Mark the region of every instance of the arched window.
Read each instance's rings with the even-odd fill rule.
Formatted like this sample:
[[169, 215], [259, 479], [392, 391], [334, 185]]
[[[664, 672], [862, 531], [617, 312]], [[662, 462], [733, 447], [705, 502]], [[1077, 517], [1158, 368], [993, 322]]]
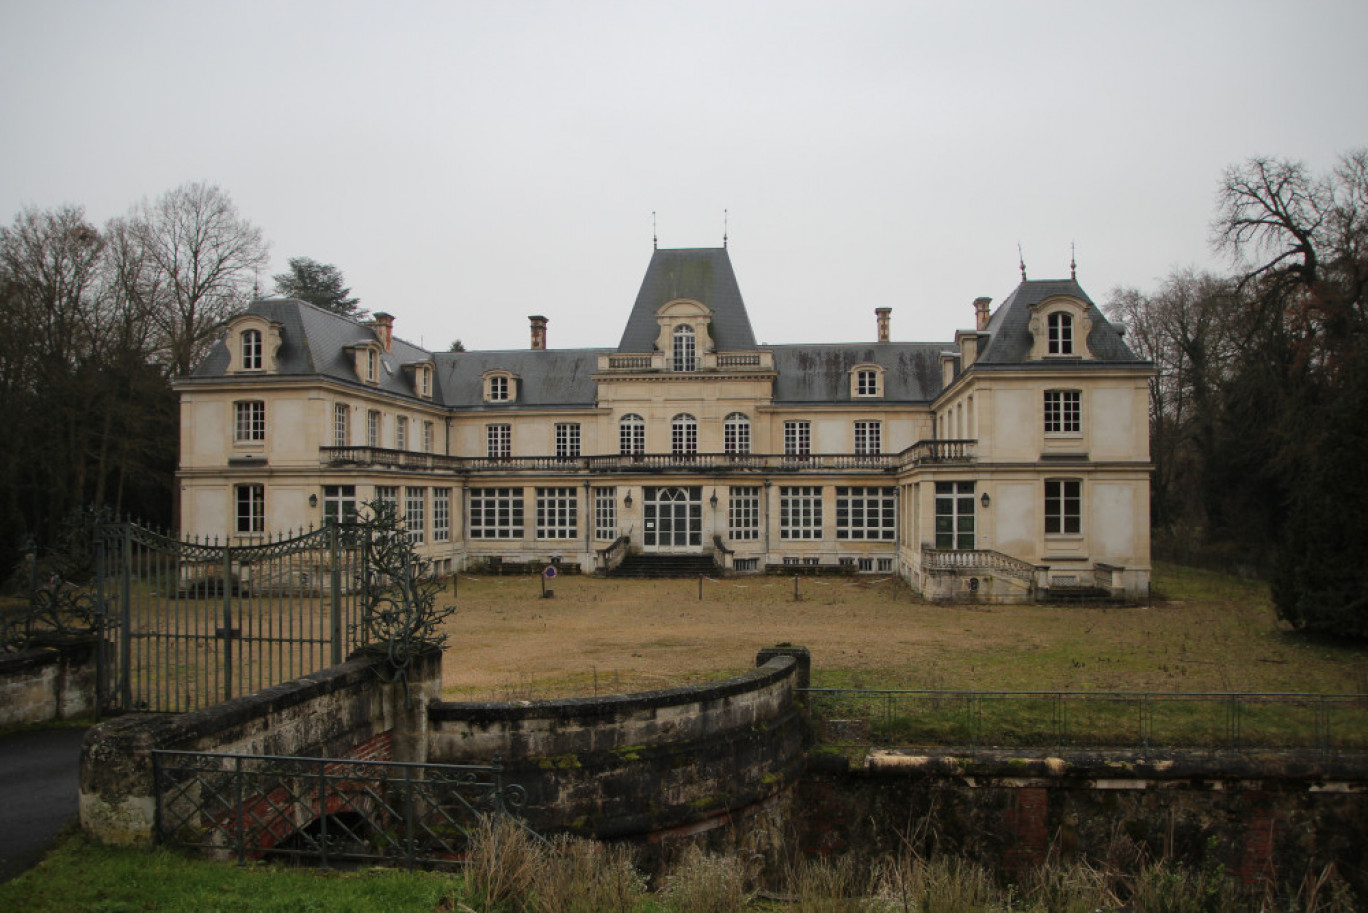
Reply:
[[620, 454], [636, 455], [645, 454], [645, 423], [641, 416], [636, 414], [626, 414], [620, 420], [619, 428], [620, 434]]
[[1060, 311], [1053, 311], [1048, 316], [1048, 355], [1073, 355], [1073, 320], [1070, 314]]
[[696, 370], [696, 342], [695, 333], [692, 327], [685, 325], [676, 327], [673, 336], [673, 370], [679, 372], [690, 372]]
[[730, 454], [746, 454], [750, 452], [750, 427], [748, 418], [744, 413], [734, 412], [726, 416], [724, 423], [724, 452]]
[[671, 453], [676, 454], [697, 454], [697, 422], [693, 415], [686, 414], [678, 414], [672, 419], [671, 432]]
[[259, 330], [245, 330], [241, 335], [241, 361], [243, 370], [261, 370], [263, 366], [263, 352], [262, 335]]

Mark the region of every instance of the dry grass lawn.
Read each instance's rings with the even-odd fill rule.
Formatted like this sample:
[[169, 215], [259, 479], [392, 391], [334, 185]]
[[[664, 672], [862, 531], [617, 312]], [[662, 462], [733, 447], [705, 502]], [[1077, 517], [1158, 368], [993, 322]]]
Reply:
[[1161, 566], [1157, 572], [1155, 604], [1130, 607], [941, 605], [919, 602], [892, 580], [802, 578], [795, 601], [793, 578], [757, 577], [705, 581], [700, 601], [698, 580], [631, 581], [562, 576], [553, 581], [554, 598], [541, 599], [539, 578], [460, 576], [454, 603], [443, 688], [449, 699], [523, 699], [640, 691], [720, 678], [751, 667], [758, 648], [786, 641], [811, 649], [815, 686], [936, 689], [1368, 692], [1368, 648], [1304, 637], [1276, 620], [1264, 585], [1189, 569]]

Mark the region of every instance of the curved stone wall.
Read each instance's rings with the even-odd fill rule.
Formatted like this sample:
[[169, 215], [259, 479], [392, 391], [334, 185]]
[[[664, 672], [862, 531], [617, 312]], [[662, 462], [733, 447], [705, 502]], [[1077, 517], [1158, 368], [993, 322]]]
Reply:
[[718, 683], [624, 695], [529, 702], [430, 703], [427, 760], [437, 763], [487, 763], [497, 757], [504, 763], [506, 780], [528, 790], [523, 816], [539, 832], [564, 831], [601, 838], [647, 837], [672, 832], [693, 833], [721, 825], [763, 806], [794, 782], [802, 766], [803, 721], [797, 689], [807, 686], [807, 651], [788, 647], [761, 651], [756, 670]]

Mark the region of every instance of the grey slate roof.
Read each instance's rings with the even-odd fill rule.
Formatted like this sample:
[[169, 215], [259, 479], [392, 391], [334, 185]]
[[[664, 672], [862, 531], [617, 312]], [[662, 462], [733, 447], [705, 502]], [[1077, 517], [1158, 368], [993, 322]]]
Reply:
[[[519, 350], [435, 354], [444, 405], [462, 408], [487, 408], [492, 411], [523, 406], [593, 406], [597, 398], [597, 389], [592, 377], [597, 369], [598, 355], [609, 349]], [[516, 401], [508, 403], [485, 403], [483, 399], [483, 375], [489, 370], [505, 370], [518, 377]]]
[[[371, 327], [296, 299], [265, 299], [252, 302], [247, 311], [282, 325], [282, 344], [277, 354], [277, 376], [322, 374], [342, 380], [357, 382], [353, 360], [344, 348], [379, 339]], [[390, 352], [382, 354], [379, 388], [389, 393], [410, 397], [414, 396], [409, 379], [402, 369], [403, 365], [433, 360], [432, 354], [394, 336]], [[191, 372], [191, 377], [223, 376], [230, 362], [226, 342], [221, 340], [212, 349], [208, 357]], [[440, 402], [442, 397], [440, 378], [433, 391], [434, 399]]]
[[619, 353], [644, 353], [652, 351], [660, 330], [655, 313], [662, 304], [677, 298], [692, 298], [706, 305], [713, 311], [712, 332], [717, 351], [743, 351], [756, 349], [755, 339], [726, 248], [660, 249], [654, 251], [618, 348]]
[[880, 364], [884, 369], [884, 397], [870, 402], [930, 402], [942, 390], [939, 354], [948, 346], [936, 343], [873, 343], [867, 344], [786, 345], [766, 347], [772, 351], [778, 376], [774, 388], [775, 403], [792, 404], [852, 402], [850, 371], [855, 365], [869, 363]]
[[[1029, 329], [1030, 306], [1055, 295], [1067, 295], [1087, 303], [1092, 325], [1086, 345], [1094, 358], [1077, 362], [1077, 366], [1127, 364], [1148, 364], [1130, 350], [1118, 333], [1075, 280], [1024, 280], [993, 314], [987, 329], [990, 339], [978, 356], [975, 366], [1017, 366], [1026, 364], [1033, 342]], [[1055, 368], [1057, 363], [1036, 362], [1044, 367]]]

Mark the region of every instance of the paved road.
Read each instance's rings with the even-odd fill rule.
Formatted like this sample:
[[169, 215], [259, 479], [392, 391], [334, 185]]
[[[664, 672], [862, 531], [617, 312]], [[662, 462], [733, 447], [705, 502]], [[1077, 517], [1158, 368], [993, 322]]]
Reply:
[[23, 731], [0, 738], [0, 881], [8, 880], [37, 862], [61, 829], [77, 815], [77, 805], [80, 746], [86, 731], [82, 727]]

